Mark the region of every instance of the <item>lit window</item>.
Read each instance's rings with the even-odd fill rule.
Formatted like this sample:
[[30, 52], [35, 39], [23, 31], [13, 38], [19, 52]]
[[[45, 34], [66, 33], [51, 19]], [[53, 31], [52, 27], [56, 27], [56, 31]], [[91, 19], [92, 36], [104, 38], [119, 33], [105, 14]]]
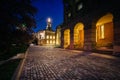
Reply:
[[55, 36], [53, 36], [53, 39], [55, 39]]
[[50, 39], [52, 39], [52, 36], [50, 36]]
[[100, 34], [99, 35], [100, 39], [104, 39], [104, 25], [101, 25], [99, 28], [99, 32]]
[[55, 44], [55, 41], [53, 41], [53, 44]]
[[50, 40], [50, 45], [52, 42], [52, 40]]
[[49, 39], [49, 36], [47, 34], [47, 39]]
[[78, 10], [81, 10], [83, 6], [82, 3], [78, 5]]
[[49, 40], [47, 40], [47, 45], [49, 42]]
[[68, 17], [71, 17], [71, 13], [68, 13]]

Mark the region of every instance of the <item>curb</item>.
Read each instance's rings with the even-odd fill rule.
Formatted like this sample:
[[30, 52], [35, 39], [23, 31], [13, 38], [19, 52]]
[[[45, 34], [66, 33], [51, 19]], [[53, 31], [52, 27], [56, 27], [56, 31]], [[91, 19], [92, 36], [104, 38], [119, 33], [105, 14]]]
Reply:
[[[90, 55], [94, 56], [101, 57], [109, 59], [119, 59], [119, 58], [115, 56], [102, 53], [93, 52], [87, 51], [89, 52], [85, 51], [81, 51], [75, 50], [71, 50], [69, 51], [76, 52], [83, 52], [84, 55]], [[84, 54], [87, 53], [89, 54]]]
[[0, 65], [1, 65], [11, 60], [12, 59], [6, 59], [8, 60], [0, 61]]
[[20, 76], [22, 72], [23, 66], [25, 62], [28, 52], [28, 49], [30, 48], [28, 48], [24, 55], [24, 57], [20, 62], [13, 75], [11, 79], [12, 80], [19, 80]]

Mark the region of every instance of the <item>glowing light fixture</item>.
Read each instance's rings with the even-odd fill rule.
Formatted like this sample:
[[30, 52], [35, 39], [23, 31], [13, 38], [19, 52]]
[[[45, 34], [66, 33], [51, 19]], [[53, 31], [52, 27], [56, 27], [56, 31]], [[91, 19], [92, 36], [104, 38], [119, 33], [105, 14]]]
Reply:
[[51, 22], [51, 18], [48, 18], [47, 21], [50, 22]]

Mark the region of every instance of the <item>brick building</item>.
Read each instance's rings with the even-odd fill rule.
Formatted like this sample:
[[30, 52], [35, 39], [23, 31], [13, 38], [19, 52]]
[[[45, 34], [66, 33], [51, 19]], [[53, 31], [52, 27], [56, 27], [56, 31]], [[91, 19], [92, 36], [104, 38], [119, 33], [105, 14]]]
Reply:
[[120, 51], [120, 14], [119, 16], [120, 12], [119, 2], [112, 0], [63, 0], [64, 6], [64, 22], [61, 28], [61, 47], [71, 49], [77, 49], [90, 51], [95, 50], [109, 50], [114, 52], [115, 53], [119, 53]]

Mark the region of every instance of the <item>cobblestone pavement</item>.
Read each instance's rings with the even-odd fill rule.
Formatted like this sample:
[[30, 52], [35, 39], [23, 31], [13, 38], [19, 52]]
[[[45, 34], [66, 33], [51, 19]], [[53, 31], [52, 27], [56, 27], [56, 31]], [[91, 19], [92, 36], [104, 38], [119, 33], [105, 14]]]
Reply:
[[[120, 80], [120, 58], [104, 57], [104, 55], [101, 57], [94, 55], [94, 53], [78, 51], [74, 51], [57, 48], [48, 47], [32, 46], [31, 48], [30, 46], [28, 53], [27, 58], [23, 67], [22, 73], [20, 77], [20, 80]], [[101, 53], [100, 55], [102, 55]]]

